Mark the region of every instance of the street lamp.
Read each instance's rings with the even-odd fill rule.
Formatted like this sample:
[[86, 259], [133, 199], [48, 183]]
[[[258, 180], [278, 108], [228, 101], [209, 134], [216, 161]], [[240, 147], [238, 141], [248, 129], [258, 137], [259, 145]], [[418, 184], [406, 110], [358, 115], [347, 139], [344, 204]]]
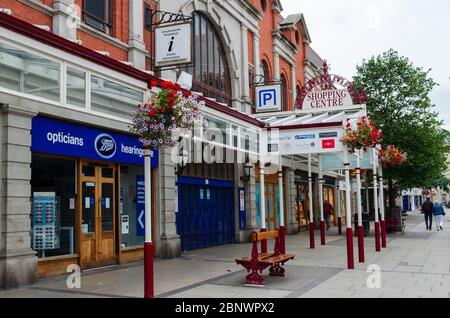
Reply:
[[244, 182], [248, 182], [250, 180], [252, 168], [253, 168], [253, 164], [249, 161], [244, 165], [244, 176], [241, 177], [241, 180]]

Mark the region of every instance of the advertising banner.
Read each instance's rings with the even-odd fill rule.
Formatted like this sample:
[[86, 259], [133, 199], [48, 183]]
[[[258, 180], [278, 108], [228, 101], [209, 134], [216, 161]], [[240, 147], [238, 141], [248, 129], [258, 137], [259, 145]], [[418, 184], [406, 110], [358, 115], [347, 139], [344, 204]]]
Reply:
[[340, 140], [342, 138], [344, 131], [342, 127], [332, 127], [330, 128], [306, 129], [286, 130], [272, 131], [268, 139], [268, 147], [267, 147], [269, 154], [276, 153], [280, 155], [313, 154], [343, 152], [345, 148]]

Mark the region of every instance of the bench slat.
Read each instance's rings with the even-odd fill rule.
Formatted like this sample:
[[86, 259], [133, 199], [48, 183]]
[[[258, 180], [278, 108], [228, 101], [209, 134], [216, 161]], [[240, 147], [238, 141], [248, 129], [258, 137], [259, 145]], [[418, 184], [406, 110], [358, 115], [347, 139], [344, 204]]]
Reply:
[[287, 261], [295, 258], [295, 255], [290, 254], [286, 254], [284, 255], [280, 255], [267, 258], [260, 261], [260, 262], [272, 265], [278, 263], [285, 262]]
[[253, 236], [253, 240], [259, 241], [262, 240], [269, 239], [273, 239], [277, 238], [279, 234], [278, 230], [274, 230], [276, 231], [264, 232], [255, 232]]

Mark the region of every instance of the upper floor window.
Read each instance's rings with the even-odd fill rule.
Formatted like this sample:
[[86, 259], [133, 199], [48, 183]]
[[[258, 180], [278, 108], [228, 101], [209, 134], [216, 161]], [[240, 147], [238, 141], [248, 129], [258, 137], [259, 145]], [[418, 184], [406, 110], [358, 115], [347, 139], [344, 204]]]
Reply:
[[263, 75], [264, 77], [264, 81], [267, 82], [271, 79], [270, 72], [268, 64], [266, 60], [263, 60], [260, 65], [260, 75]]
[[204, 15], [198, 12], [194, 12], [194, 66], [186, 69], [188, 73], [192, 74], [193, 78], [193, 83], [192, 90], [203, 93], [207, 97], [214, 98], [219, 102], [225, 103], [231, 106], [231, 85], [229, 69], [223, 44], [220, 36], [212, 22]]
[[112, 26], [112, 0], [83, 0], [83, 19], [85, 23], [108, 34], [111, 34]]

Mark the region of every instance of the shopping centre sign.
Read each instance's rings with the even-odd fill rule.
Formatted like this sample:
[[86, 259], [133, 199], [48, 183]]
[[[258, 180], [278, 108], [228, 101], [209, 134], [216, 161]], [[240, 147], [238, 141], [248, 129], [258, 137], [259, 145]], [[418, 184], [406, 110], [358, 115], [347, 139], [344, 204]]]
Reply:
[[160, 27], [155, 29], [155, 44], [156, 48], [155, 59], [155, 63], [156, 67], [190, 63], [192, 54], [191, 53], [192, 47], [191, 29], [192, 23], [182, 23], [173, 25]]
[[308, 81], [302, 88], [299, 93], [296, 100], [295, 107], [297, 109], [320, 112], [338, 110], [341, 108], [345, 109], [352, 106], [365, 104], [366, 98], [364, 91], [359, 91], [354, 87], [353, 83], [341, 76], [328, 73], [328, 66], [326, 62], [323, 63], [323, 75], [321, 75]]

